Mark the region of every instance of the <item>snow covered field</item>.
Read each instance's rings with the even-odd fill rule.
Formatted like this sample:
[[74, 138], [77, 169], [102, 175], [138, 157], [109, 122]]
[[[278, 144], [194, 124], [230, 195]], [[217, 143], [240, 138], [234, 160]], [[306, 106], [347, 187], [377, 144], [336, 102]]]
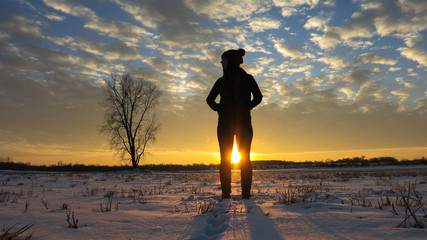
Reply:
[[[427, 166], [414, 168], [400, 167], [334, 169], [305, 169], [254, 171], [253, 196], [250, 200], [242, 200], [240, 196], [240, 171], [233, 172], [233, 186], [232, 199], [220, 201], [219, 174], [215, 171], [191, 172], [145, 172], [65, 173], [0, 171], [0, 235], [10, 234], [26, 226], [33, 226], [20, 235], [18, 239], [23, 239], [32, 233], [31, 239], [253, 239], [427, 239], [426, 229], [412, 227], [425, 221], [427, 186]], [[408, 218], [405, 223], [405, 202], [411, 206], [412, 215], [408, 212]]]

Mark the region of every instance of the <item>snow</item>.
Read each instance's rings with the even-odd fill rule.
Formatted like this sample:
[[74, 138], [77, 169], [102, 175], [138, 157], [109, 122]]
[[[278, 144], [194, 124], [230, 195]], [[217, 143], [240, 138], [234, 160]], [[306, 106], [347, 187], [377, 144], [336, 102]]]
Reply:
[[[414, 221], [411, 217], [405, 227], [397, 227], [405, 218], [405, 209], [402, 205], [396, 206], [397, 215], [393, 214], [391, 205], [384, 205], [381, 210], [376, 207], [381, 200], [385, 202], [387, 197], [395, 203], [403, 187], [413, 184], [417, 193], [424, 198], [427, 194], [427, 166], [417, 168], [401, 167], [386, 167], [343, 169], [302, 169], [263, 171], [255, 171], [251, 199], [242, 199], [240, 195], [240, 175], [238, 171], [233, 172], [232, 199], [220, 200], [219, 176], [216, 171], [186, 172], [136, 172], [128, 171], [97, 173], [0, 171], [0, 235], [6, 230], [14, 226], [10, 231], [15, 231], [28, 224], [35, 224], [31, 229], [20, 235], [22, 239], [33, 232], [32, 239], [226, 239], [426, 239], [427, 233], [425, 229], [413, 227]], [[78, 228], [68, 228], [67, 214], [74, 213]], [[424, 221], [426, 216], [422, 208], [415, 213], [418, 220]]]

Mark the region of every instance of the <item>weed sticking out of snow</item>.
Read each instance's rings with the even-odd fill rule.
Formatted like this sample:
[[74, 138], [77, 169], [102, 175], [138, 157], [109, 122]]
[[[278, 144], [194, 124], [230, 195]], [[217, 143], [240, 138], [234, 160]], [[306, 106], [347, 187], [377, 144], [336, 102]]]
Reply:
[[[407, 227], [407, 224], [417, 228], [424, 228], [424, 221], [422, 218], [427, 218], [427, 208], [425, 204], [422, 200], [422, 196], [416, 191], [416, 184], [409, 181], [407, 185], [399, 185], [398, 190], [400, 194], [401, 200], [401, 204], [405, 209], [405, 217], [401, 223], [399, 223], [398, 227]], [[417, 216], [418, 211], [423, 213], [423, 216]], [[411, 220], [414, 222], [411, 224]]]
[[11, 227], [7, 229], [2, 229], [3, 234], [0, 234], [0, 240], [26, 239], [31, 239], [33, 234], [34, 233], [32, 233], [28, 235], [23, 238], [22, 238], [21, 234], [22, 235], [34, 226], [34, 224], [28, 224], [22, 227], [17, 230], [14, 230], [17, 224], [16, 224]]
[[75, 220], [74, 211], [67, 211], [66, 214], [67, 218], [68, 228], [72, 228], [77, 229], [78, 227], [78, 221], [80, 220], [76, 219]]

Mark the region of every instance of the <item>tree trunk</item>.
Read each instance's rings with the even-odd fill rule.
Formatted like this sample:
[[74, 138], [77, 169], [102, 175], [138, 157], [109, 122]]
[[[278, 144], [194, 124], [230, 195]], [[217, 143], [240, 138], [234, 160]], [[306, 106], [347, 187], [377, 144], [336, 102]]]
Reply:
[[131, 146], [131, 154], [132, 168], [136, 168], [138, 167], [138, 163], [136, 159], [135, 148], [134, 146]]

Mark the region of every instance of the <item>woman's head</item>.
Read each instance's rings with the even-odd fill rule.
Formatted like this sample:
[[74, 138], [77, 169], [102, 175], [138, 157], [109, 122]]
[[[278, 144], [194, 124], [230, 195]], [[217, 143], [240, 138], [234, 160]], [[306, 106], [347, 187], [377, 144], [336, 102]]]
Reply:
[[222, 54], [221, 59], [222, 57], [222, 64], [224, 69], [225, 69], [230, 66], [235, 67], [239, 67], [243, 62], [243, 56], [244, 56], [246, 52], [244, 49], [240, 49], [236, 50], [233, 49], [226, 51]]

